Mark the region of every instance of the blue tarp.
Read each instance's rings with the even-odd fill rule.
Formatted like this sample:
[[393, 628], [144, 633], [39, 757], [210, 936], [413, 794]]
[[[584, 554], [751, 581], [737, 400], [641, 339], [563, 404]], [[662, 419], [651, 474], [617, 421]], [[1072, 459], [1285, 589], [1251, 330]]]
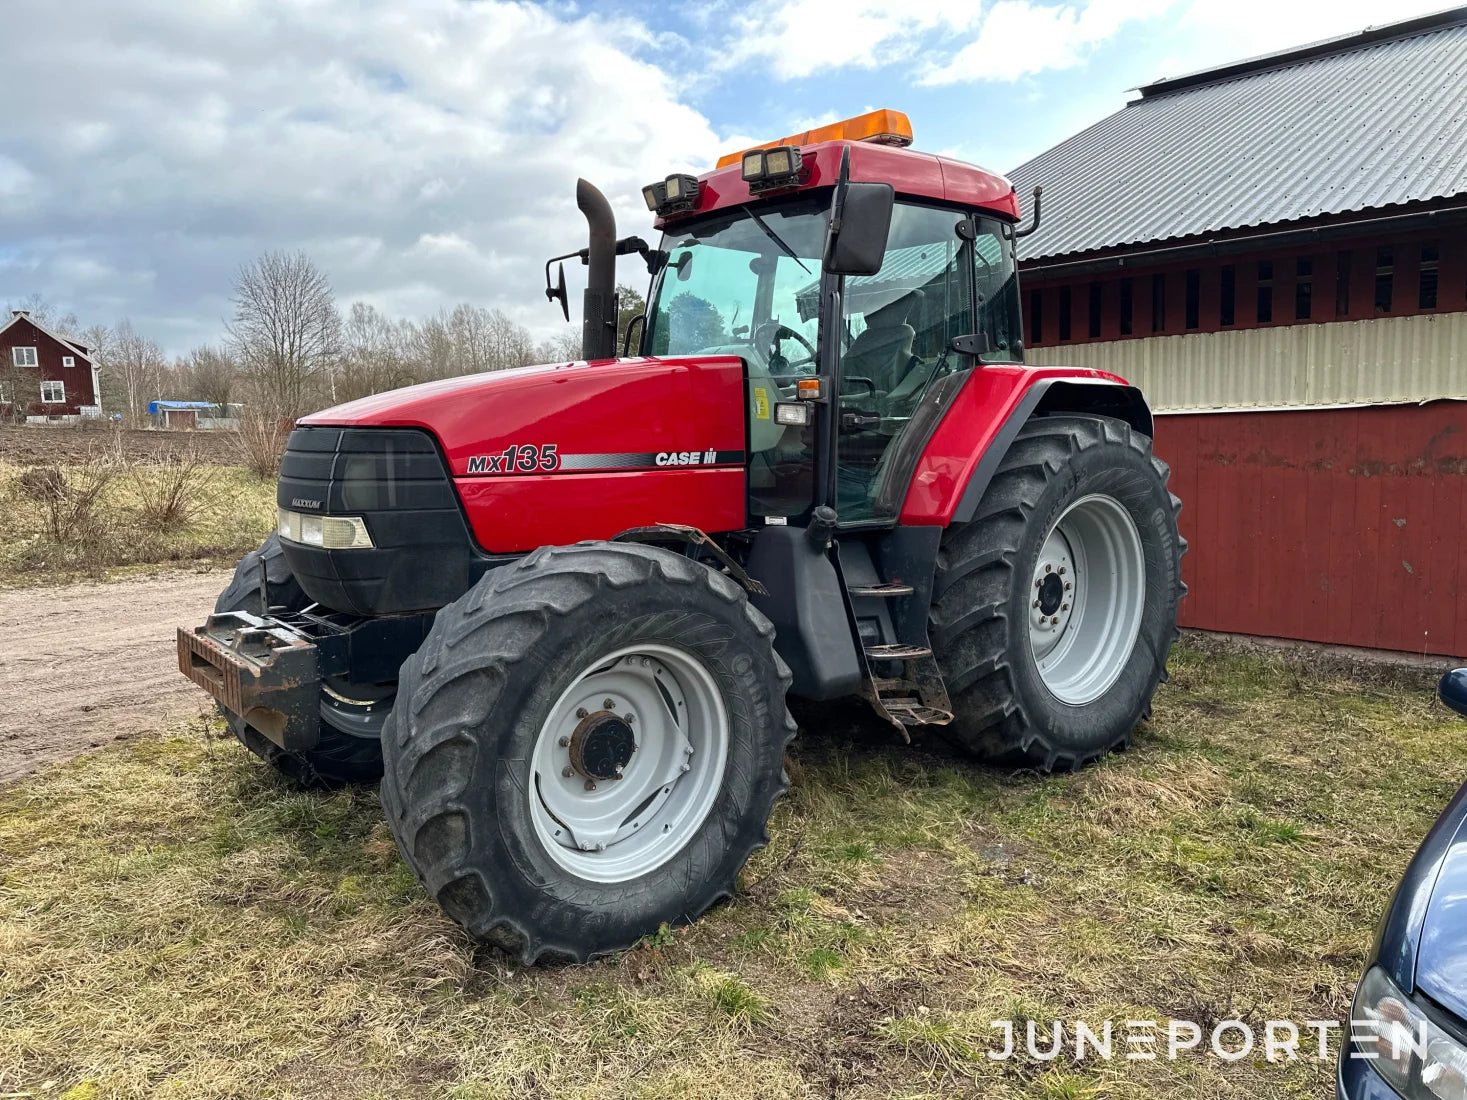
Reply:
[[194, 409], [199, 410], [216, 408], [214, 404], [209, 402], [172, 400], [158, 400], [150, 403], [148, 407], [148, 413], [155, 415], [162, 410], [181, 410]]

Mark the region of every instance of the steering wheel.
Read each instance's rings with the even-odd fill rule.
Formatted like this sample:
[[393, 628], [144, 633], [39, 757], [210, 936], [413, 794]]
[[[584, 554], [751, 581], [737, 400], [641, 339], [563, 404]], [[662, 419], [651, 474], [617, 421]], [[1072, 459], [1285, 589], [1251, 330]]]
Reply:
[[[813, 345], [799, 333], [777, 321], [767, 321], [756, 330], [752, 341], [755, 347], [761, 349], [768, 347], [770, 351], [768, 365], [771, 374], [777, 374], [784, 370], [813, 364], [817, 358], [817, 352]], [[807, 354], [804, 358], [793, 361], [785, 359], [780, 350], [780, 343], [786, 338], [794, 340], [804, 347]]]

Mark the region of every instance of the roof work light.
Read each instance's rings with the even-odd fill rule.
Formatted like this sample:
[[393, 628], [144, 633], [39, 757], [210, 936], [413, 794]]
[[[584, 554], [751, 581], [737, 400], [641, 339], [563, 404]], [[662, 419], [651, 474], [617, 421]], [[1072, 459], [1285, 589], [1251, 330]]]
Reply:
[[648, 209], [662, 217], [691, 210], [695, 208], [700, 192], [700, 184], [697, 178], [689, 174], [673, 174], [660, 181], [645, 186], [642, 191]]
[[748, 183], [751, 193], [795, 185], [799, 182], [802, 166], [802, 156], [799, 148], [792, 146], [780, 146], [768, 149], [758, 149], [747, 151], [742, 155], [741, 168], [743, 180]]

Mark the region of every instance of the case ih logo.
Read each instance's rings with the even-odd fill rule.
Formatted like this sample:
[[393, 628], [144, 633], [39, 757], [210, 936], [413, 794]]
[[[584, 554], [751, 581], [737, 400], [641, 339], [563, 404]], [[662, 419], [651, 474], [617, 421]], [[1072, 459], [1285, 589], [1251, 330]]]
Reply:
[[714, 464], [717, 460], [717, 452], [711, 448], [701, 452], [660, 452], [655, 457], [655, 465], [660, 466], [676, 466]]

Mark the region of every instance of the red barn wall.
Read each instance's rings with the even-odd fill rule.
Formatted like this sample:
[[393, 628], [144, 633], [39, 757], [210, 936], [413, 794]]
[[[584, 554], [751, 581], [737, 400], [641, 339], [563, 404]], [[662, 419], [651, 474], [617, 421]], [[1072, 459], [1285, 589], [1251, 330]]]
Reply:
[[1156, 418], [1155, 451], [1171, 465], [1173, 490], [1184, 501], [1180, 528], [1190, 544], [1183, 571], [1190, 590], [1182, 605], [1182, 625], [1202, 629], [1467, 658], [1467, 402], [1441, 401], [1436, 403], [1323, 410], [1161, 415]]

